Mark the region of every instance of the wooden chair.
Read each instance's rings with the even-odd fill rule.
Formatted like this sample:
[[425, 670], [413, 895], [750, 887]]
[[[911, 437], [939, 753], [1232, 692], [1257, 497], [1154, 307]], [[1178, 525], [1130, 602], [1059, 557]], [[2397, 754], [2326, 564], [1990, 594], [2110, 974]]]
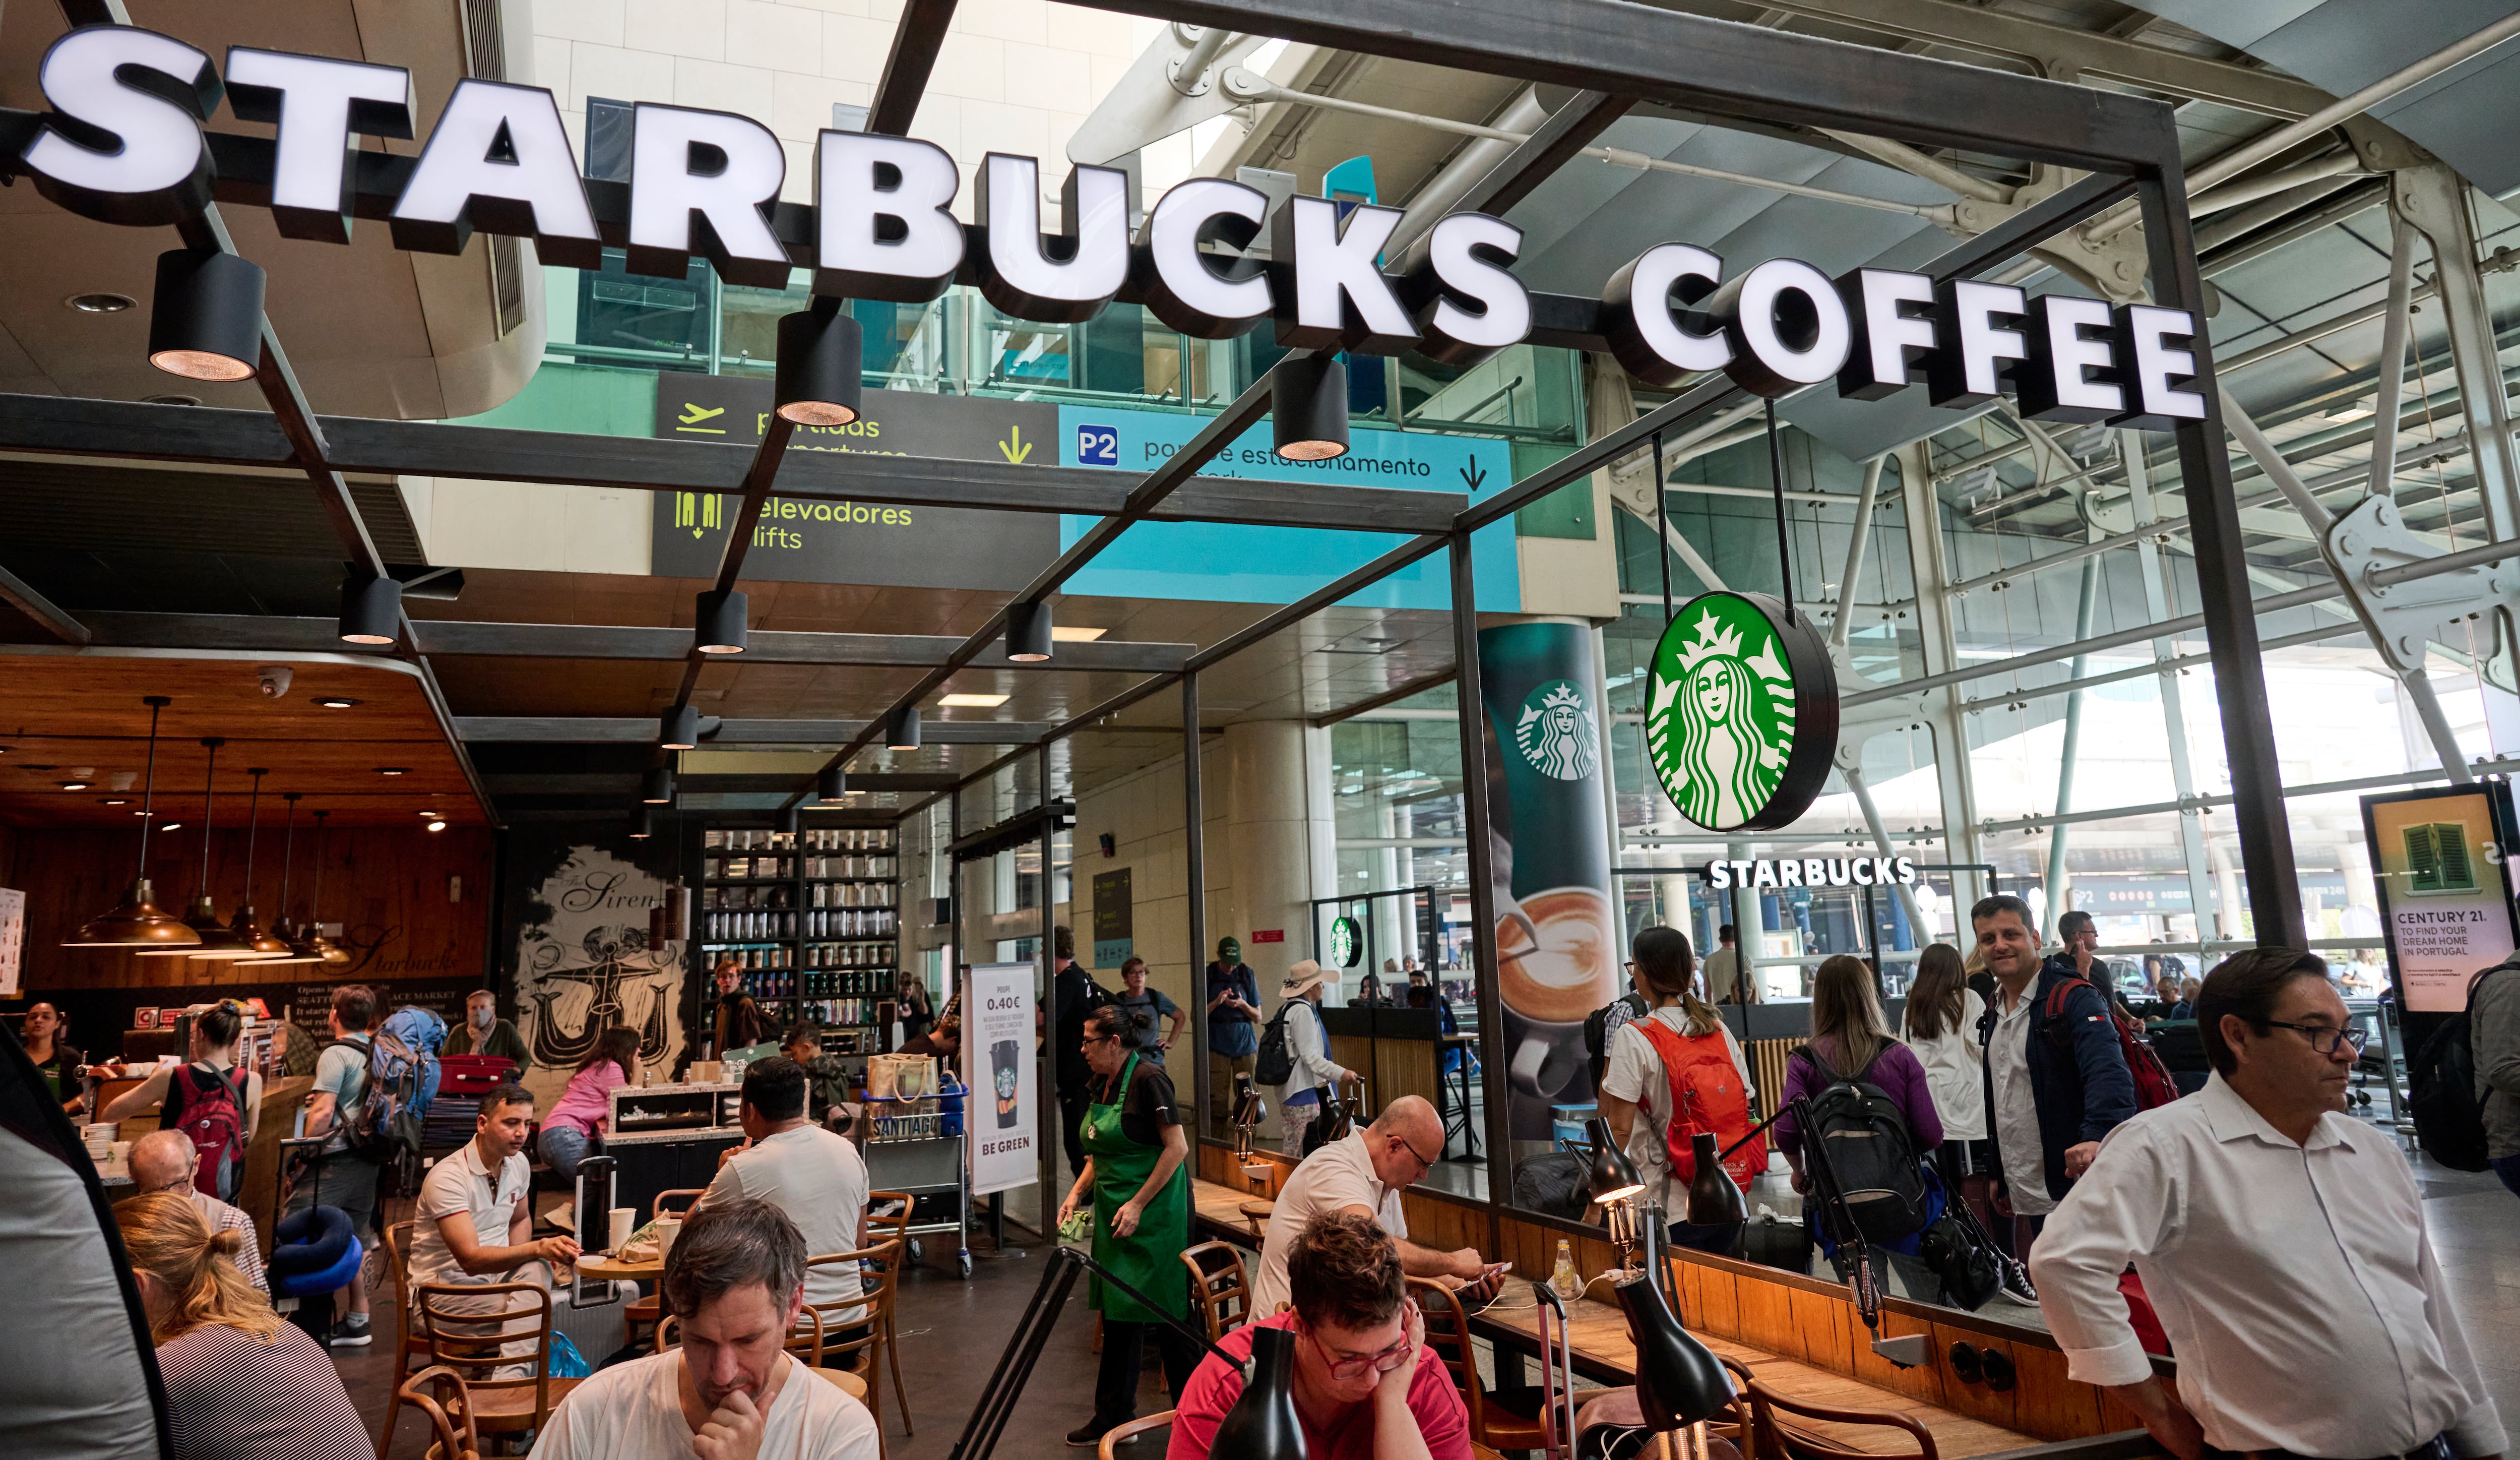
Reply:
[[[889, 1191], [870, 1191], [869, 1211], [876, 1207], [897, 1203], [900, 1209], [893, 1215], [879, 1220], [870, 1214], [862, 1227], [861, 1244], [872, 1247], [880, 1241], [896, 1241], [901, 1244], [902, 1263], [910, 1261], [908, 1229], [912, 1221], [914, 1199], [910, 1193]], [[907, 1435], [915, 1435], [905, 1385], [901, 1377], [893, 1305], [887, 1303], [884, 1320], [883, 1347]], [[898, 1273], [888, 1272], [886, 1282], [897, 1285]]]
[[1203, 1310], [1209, 1341], [1217, 1342], [1228, 1332], [1252, 1318], [1253, 1294], [1238, 1249], [1222, 1241], [1207, 1241], [1194, 1245], [1180, 1255], [1192, 1276], [1194, 1290]]
[[453, 1368], [434, 1365], [405, 1379], [395, 1388], [393, 1400], [410, 1404], [428, 1417], [436, 1437], [427, 1451], [426, 1460], [480, 1460], [480, 1442], [472, 1422], [467, 1385]]
[[386, 1263], [391, 1277], [397, 1311], [395, 1361], [387, 1408], [377, 1439], [378, 1460], [385, 1460], [403, 1399], [402, 1381], [410, 1372], [410, 1360], [416, 1355], [426, 1360], [430, 1350], [415, 1320], [408, 1278], [408, 1255], [416, 1224], [408, 1220], [390, 1224], [385, 1231]]
[[1470, 1439], [1499, 1451], [1543, 1449], [1544, 1434], [1541, 1417], [1542, 1392], [1534, 1387], [1489, 1392], [1479, 1374], [1465, 1314], [1455, 1292], [1436, 1281], [1412, 1277], [1406, 1283], [1424, 1317], [1426, 1346], [1441, 1358], [1463, 1396]]
[[[863, 1404], [868, 1403], [869, 1386], [864, 1378], [851, 1371], [823, 1367], [814, 1361], [821, 1355], [824, 1331], [820, 1315], [808, 1309], [801, 1315], [811, 1332], [813, 1343], [807, 1363], [813, 1374]], [[676, 1315], [667, 1314], [659, 1320], [654, 1351], [663, 1353], [678, 1346], [672, 1337], [678, 1321]]]
[[[624, 1306], [625, 1340], [634, 1346], [638, 1341], [640, 1324], [654, 1325], [658, 1320], [661, 1309], [659, 1296], [652, 1294], [629, 1300]], [[674, 1189], [659, 1193], [652, 1205], [652, 1220], [667, 1214], [669, 1202], [676, 1203], [672, 1210], [686, 1213], [704, 1192], [704, 1188], [695, 1189]]]
[[[1848, 1410], [1820, 1406], [1786, 1396], [1753, 1380], [1746, 1384], [1757, 1453], [1749, 1442], [1743, 1445], [1744, 1460], [1884, 1460], [1880, 1452], [1848, 1448], [1803, 1427], [1788, 1427], [1777, 1417], [1780, 1414], [1843, 1425], [1899, 1429], [1915, 1440], [1919, 1454], [1913, 1460], [1939, 1460], [1938, 1448], [1930, 1430], [1912, 1417], [1893, 1411]], [[1911, 1460], [1905, 1455], [1893, 1455], [1890, 1460]]]
[[1099, 1441], [1098, 1460], [1115, 1460], [1115, 1447], [1141, 1434], [1169, 1426], [1173, 1422], [1176, 1411], [1166, 1410], [1156, 1414], [1128, 1421], [1105, 1433]]
[[[447, 1365], [465, 1380], [464, 1411], [468, 1422], [478, 1432], [495, 1435], [540, 1430], [554, 1406], [582, 1381], [550, 1377], [553, 1305], [550, 1292], [537, 1283], [510, 1282], [480, 1285], [422, 1284], [413, 1292], [431, 1365]], [[531, 1298], [529, 1306], [486, 1313], [459, 1311], [448, 1304], [495, 1297], [505, 1301], [511, 1294]], [[521, 1363], [531, 1367], [527, 1378], [498, 1378], [497, 1369]], [[530, 1340], [535, 1348], [529, 1356], [503, 1353], [506, 1345]]]
[[[863, 1261], [880, 1264], [880, 1275], [870, 1284], [861, 1270], [861, 1294], [856, 1298], [806, 1306], [813, 1317], [791, 1332], [788, 1345], [788, 1352], [809, 1352], [809, 1363], [854, 1372], [868, 1382], [867, 1403], [878, 1424], [879, 1454], [888, 1453], [882, 1432], [879, 1392], [874, 1384], [890, 1325], [901, 1248], [898, 1238], [845, 1253], [818, 1255], [807, 1259], [808, 1282], [815, 1267], [839, 1266], [854, 1269]], [[857, 1337], [840, 1338], [835, 1335], [855, 1328]]]

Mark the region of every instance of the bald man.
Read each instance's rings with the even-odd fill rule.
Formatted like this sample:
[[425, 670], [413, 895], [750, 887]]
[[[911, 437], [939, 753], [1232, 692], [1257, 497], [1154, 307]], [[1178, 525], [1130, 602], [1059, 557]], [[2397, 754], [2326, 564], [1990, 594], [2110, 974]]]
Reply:
[[1441, 1156], [1445, 1136], [1439, 1115], [1428, 1101], [1411, 1095], [1392, 1102], [1370, 1126], [1319, 1148], [1297, 1166], [1277, 1197], [1267, 1230], [1253, 1300], [1253, 1312], [1265, 1316], [1292, 1298], [1287, 1279], [1287, 1256], [1304, 1230], [1324, 1216], [1344, 1212], [1373, 1220], [1394, 1240], [1407, 1275], [1441, 1280], [1472, 1297], [1484, 1296], [1504, 1266], [1489, 1267], [1473, 1248], [1445, 1254], [1410, 1243], [1399, 1193], [1425, 1175]]
[[244, 1243], [234, 1260], [240, 1271], [254, 1287], [268, 1295], [268, 1283], [253, 1222], [248, 1213], [194, 1187], [199, 1158], [190, 1137], [180, 1130], [162, 1129], [140, 1137], [129, 1154], [128, 1166], [138, 1196], [168, 1190], [185, 1195], [213, 1232], [234, 1228], [242, 1233]]

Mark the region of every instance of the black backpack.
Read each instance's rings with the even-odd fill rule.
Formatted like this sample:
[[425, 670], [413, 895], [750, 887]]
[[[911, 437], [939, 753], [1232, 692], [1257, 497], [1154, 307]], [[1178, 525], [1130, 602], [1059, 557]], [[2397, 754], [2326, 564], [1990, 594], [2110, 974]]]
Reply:
[[1624, 1004], [1628, 1010], [1627, 1021], [1645, 1017], [1650, 1011], [1642, 995], [1633, 991], [1588, 1015], [1583, 1027], [1583, 1036], [1594, 1087], [1598, 1091], [1606, 1070], [1608, 1042], [1614, 1031], [1609, 1023], [1611, 1012]]
[[1294, 1062], [1285, 1027], [1286, 1016], [1297, 1001], [1290, 999], [1282, 1005], [1265, 1026], [1257, 1050], [1252, 1077], [1255, 1085], [1283, 1086], [1294, 1074]]
[[[1880, 1243], [1896, 1242], [1921, 1230], [1926, 1222], [1927, 1199], [1912, 1133], [1901, 1106], [1866, 1077], [1889, 1047], [1886, 1043], [1852, 1079], [1838, 1074], [1808, 1045], [1795, 1049], [1794, 1056], [1809, 1061], [1826, 1085], [1809, 1100], [1810, 1124], [1802, 1135], [1807, 1145], [1816, 1141], [1825, 1158], [1825, 1168], [1866, 1240]], [[1823, 1165], [1817, 1161], [1810, 1165], [1817, 1173]]]
[[2472, 1021], [2477, 990], [2494, 973], [2511, 970], [2515, 965], [2506, 962], [2485, 971], [2470, 982], [2466, 1007], [2436, 1029], [2409, 1063], [2410, 1112], [2421, 1149], [2434, 1161], [2457, 1170], [2479, 1172], [2489, 1169], [2482, 1102], [2476, 1094], [2476, 1064], [2472, 1043]]

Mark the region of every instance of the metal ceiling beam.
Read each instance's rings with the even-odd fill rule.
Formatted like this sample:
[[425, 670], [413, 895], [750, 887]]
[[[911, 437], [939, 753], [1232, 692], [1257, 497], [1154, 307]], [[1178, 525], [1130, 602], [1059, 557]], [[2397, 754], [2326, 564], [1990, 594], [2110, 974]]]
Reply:
[[[468, 716], [455, 719], [458, 731], [467, 742], [515, 742], [579, 744], [652, 744], [657, 726], [654, 716], [632, 718], [511, 716]], [[870, 728], [880, 729], [880, 723], [835, 720], [718, 718], [702, 716], [702, 737], [707, 748], [746, 745], [812, 746], [842, 743]], [[1038, 741], [1046, 726], [1038, 722], [967, 721], [935, 720], [922, 727], [925, 741], [941, 745], [1029, 745]]]
[[83, 647], [92, 640], [91, 630], [77, 619], [52, 603], [37, 590], [4, 568], [0, 568], [0, 599], [33, 621], [37, 627], [61, 643]]
[[909, 0], [897, 23], [890, 51], [866, 124], [867, 132], [891, 136], [908, 135], [956, 10], [955, 0]]
[[1463, 193], [1449, 210], [1479, 212], [1502, 216], [1562, 165], [1594, 142], [1636, 105], [1636, 98], [1587, 90], [1572, 97]]
[[[686, 658], [692, 631], [682, 628], [420, 619], [411, 624], [420, 651], [435, 655], [596, 661], [673, 662]], [[361, 652], [338, 641], [335, 620], [329, 618], [108, 612], [91, 615], [96, 642], [129, 647], [273, 652]], [[745, 654], [728, 662], [922, 668], [939, 665], [962, 640], [954, 636], [829, 633], [754, 630]], [[973, 668], [1036, 671], [1156, 673], [1178, 670], [1195, 647], [1189, 644], [1096, 641], [1061, 644], [1056, 662], [1024, 664], [1006, 660], [1001, 647], [985, 651], [970, 662]], [[0, 572], [0, 597], [9, 597], [7, 576]]]

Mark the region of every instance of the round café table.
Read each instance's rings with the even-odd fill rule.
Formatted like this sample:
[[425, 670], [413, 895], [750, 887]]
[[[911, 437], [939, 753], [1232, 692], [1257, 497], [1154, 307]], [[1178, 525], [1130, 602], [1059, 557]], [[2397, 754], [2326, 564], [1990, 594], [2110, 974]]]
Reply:
[[575, 1261], [576, 1270], [582, 1275], [599, 1279], [641, 1281], [655, 1281], [660, 1279], [663, 1265], [661, 1257], [643, 1261], [625, 1261], [607, 1255], [583, 1255]]

